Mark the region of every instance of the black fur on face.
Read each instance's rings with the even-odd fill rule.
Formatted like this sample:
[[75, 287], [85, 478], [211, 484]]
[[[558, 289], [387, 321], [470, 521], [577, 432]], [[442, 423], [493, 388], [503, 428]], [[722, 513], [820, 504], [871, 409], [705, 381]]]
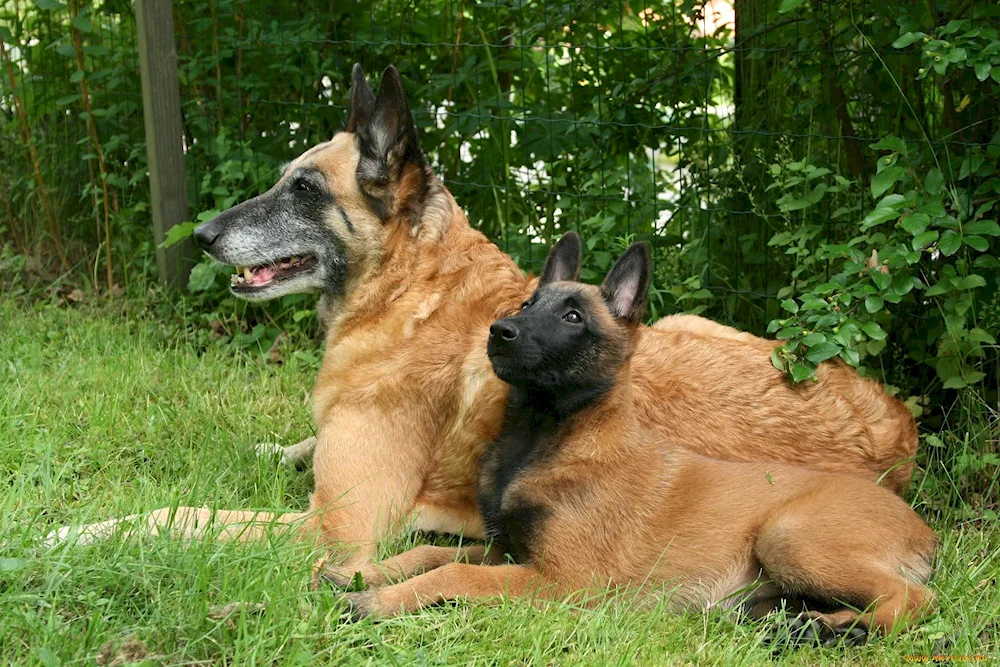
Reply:
[[579, 274], [580, 242], [577, 234], [567, 234], [553, 247], [536, 291], [517, 314], [495, 322], [490, 329], [488, 352], [494, 371], [498, 377], [513, 386], [555, 394], [567, 409], [600, 395], [610, 386], [631, 352], [631, 333], [641, 319], [649, 284], [649, 252], [645, 244], [637, 244], [628, 249], [612, 270], [600, 289], [574, 281]]
[[238, 281], [242, 276], [234, 276], [231, 289], [234, 294], [249, 300], [264, 300], [291, 293], [317, 291], [334, 296], [340, 295], [345, 287], [347, 275], [347, 255], [344, 242], [332, 229], [330, 222], [332, 216], [341, 216], [345, 225], [350, 229], [351, 223], [319, 170], [311, 167], [300, 167], [287, 174], [267, 192], [225, 211], [196, 230], [195, 237], [207, 252], [217, 260], [232, 265], [249, 267], [253, 274], [271, 269], [275, 275], [265, 282]]

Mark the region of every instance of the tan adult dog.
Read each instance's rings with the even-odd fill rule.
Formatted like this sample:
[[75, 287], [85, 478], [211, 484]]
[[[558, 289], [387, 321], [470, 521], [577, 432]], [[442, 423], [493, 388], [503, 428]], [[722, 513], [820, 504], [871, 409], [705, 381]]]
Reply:
[[[305, 530], [328, 542], [355, 544], [354, 560], [371, 559], [378, 537], [409, 524], [418, 529], [483, 537], [483, 522], [475, 506], [479, 454], [500, 428], [508, 388], [492, 372], [485, 348], [491, 322], [517, 310], [535, 283], [481, 233], [473, 229], [445, 186], [433, 175], [420, 150], [399, 73], [392, 66], [384, 72], [377, 98], [356, 65], [347, 129], [291, 162], [274, 188], [225, 212], [196, 230], [196, 239], [217, 260], [242, 267], [233, 278], [233, 293], [247, 299], [267, 299], [294, 292], [318, 291], [327, 328], [325, 358], [312, 395], [317, 434], [314, 461], [315, 489], [307, 515], [280, 515], [192, 508], [164, 509], [139, 517], [155, 532], [167, 526], [188, 536], [221, 529], [223, 538], [253, 538], [272, 523], [302, 522]], [[643, 424], [707, 456], [736, 461], [775, 461], [878, 479], [897, 494], [908, 484], [918, 441], [914, 420], [902, 404], [840, 362], [822, 364], [817, 382], [791, 386], [769, 361], [773, 343], [697, 318], [683, 317], [642, 328], [633, 365], [635, 412]], [[115, 520], [85, 528], [84, 540], [109, 532], [120, 522]], [[579, 238], [567, 239], [579, 251]]]
[[[860, 477], [812, 471], [787, 465], [720, 461], [692, 453], [642, 426], [636, 414], [630, 362], [640, 336], [638, 325], [645, 309], [651, 271], [648, 246], [636, 243], [625, 252], [599, 288], [578, 283], [578, 252], [562, 241], [553, 248], [537, 289], [518, 314], [498, 320], [490, 329], [488, 352], [495, 373], [511, 386], [502, 431], [483, 453], [479, 478], [479, 502], [491, 547], [419, 547], [381, 564], [360, 566], [370, 586], [412, 577], [392, 586], [346, 595], [355, 617], [392, 615], [452, 598], [531, 594], [559, 598], [588, 590], [622, 587], [665, 588], [673, 608], [742, 607], [758, 618], [782, 606], [813, 607], [797, 618], [795, 639], [817, 639], [824, 643], [864, 643], [868, 629], [888, 631], [922, 617], [934, 608], [934, 595], [926, 588], [937, 543], [936, 535], [902, 499]], [[330, 569], [325, 575], [339, 584], [351, 583], [354, 567]]]

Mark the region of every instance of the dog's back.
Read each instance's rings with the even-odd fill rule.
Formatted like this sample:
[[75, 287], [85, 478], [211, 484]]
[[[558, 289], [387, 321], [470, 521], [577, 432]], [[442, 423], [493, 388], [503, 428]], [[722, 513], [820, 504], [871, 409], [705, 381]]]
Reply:
[[[821, 638], [863, 641], [868, 627], [884, 630], [915, 620], [933, 609], [933, 596], [925, 587], [936, 542], [934, 534], [898, 496], [860, 477], [819, 472], [785, 465], [720, 461], [694, 454], [657, 434], [642, 425], [636, 414], [631, 361], [642, 334], [639, 327], [650, 279], [649, 251], [642, 243], [627, 250], [599, 288], [578, 283], [565, 246], [554, 248], [537, 287], [520, 311], [491, 325], [487, 351], [494, 371], [510, 388], [502, 430], [482, 455], [478, 500], [495, 553], [425, 547], [400, 555], [377, 569], [400, 577], [432, 570], [401, 584], [350, 597], [357, 613], [382, 615], [457, 596], [519, 595], [532, 590], [551, 597], [623, 586], [667, 590], [671, 604], [686, 608], [739, 605], [758, 617], [780, 606], [819, 600], [832, 611], [807, 613], [805, 621], [818, 623]], [[457, 555], [497, 564], [505, 553], [515, 563], [491, 567], [448, 562]], [[350, 582], [347, 572], [338, 572], [336, 581]], [[865, 612], [843, 606], [844, 599]]]

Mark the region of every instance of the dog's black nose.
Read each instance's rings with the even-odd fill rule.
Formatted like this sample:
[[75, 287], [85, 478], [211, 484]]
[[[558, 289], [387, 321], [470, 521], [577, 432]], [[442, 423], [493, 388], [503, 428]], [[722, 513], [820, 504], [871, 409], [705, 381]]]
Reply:
[[491, 325], [490, 330], [490, 337], [494, 339], [500, 338], [504, 341], [512, 341], [516, 339], [519, 333], [517, 327], [513, 324], [504, 320], [500, 320]]
[[194, 232], [194, 236], [199, 245], [205, 250], [209, 250], [220, 234], [220, 226], [216, 224], [214, 219], [197, 227]]

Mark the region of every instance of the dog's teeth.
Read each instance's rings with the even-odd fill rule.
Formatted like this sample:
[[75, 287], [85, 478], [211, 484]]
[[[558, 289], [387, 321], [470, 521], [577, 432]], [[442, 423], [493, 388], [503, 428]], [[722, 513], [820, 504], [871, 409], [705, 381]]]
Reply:
[[243, 272], [243, 276], [244, 280], [249, 281], [252, 279], [252, 273], [249, 268], [244, 268], [242, 274]]

